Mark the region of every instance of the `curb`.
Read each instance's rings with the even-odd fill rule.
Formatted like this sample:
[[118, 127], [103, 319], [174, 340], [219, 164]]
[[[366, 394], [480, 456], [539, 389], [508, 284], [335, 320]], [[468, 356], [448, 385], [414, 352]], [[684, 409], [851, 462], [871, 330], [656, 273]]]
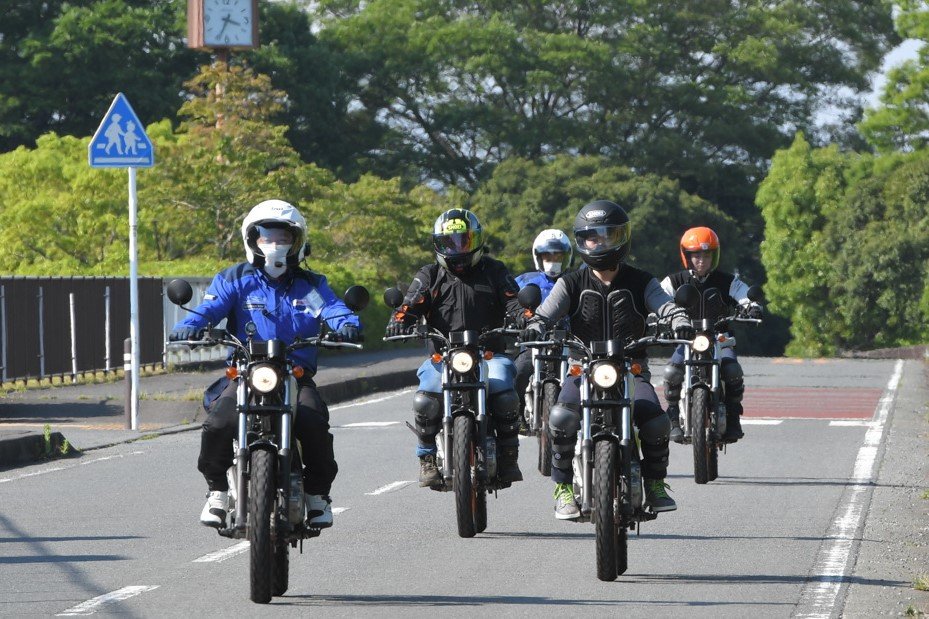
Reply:
[[[383, 374], [357, 377], [338, 382], [318, 386], [321, 397], [328, 404], [335, 404], [379, 392], [395, 390], [417, 385], [418, 381], [415, 370], [405, 369]], [[0, 439], [0, 470], [48, 460], [44, 435], [31, 431], [23, 431], [22, 436]], [[80, 452], [69, 452], [68, 457], [76, 454], [133, 442], [146, 438], [197, 430], [201, 428], [199, 422], [181, 425], [167, 426], [146, 432], [132, 438], [117, 440], [107, 443], [85, 448]], [[66, 439], [61, 432], [55, 431], [50, 435], [50, 447], [52, 455], [59, 452]]]

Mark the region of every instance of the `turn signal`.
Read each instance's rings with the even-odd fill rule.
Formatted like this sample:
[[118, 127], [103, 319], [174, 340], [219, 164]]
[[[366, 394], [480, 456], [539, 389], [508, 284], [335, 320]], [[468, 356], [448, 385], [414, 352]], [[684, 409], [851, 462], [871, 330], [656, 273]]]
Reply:
[[570, 366], [568, 371], [569, 375], [576, 377], [581, 375], [582, 371], [582, 367], [579, 365], [573, 365], [571, 366]]
[[642, 369], [641, 364], [637, 363], [633, 363], [630, 368], [633, 375], [637, 376], [641, 374]]
[[225, 373], [226, 377], [231, 380], [237, 378], [238, 374], [237, 368], [234, 366], [230, 366], [226, 368]]
[[438, 353], [434, 353], [431, 355], [431, 359], [433, 363], [440, 363], [442, 360], [442, 355]]
[[294, 366], [292, 370], [292, 374], [295, 378], [299, 379], [300, 378], [304, 375], [305, 371], [305, 369], [301, 366]]
[[484, 360], [490, 360], [493, 358], [494, 354], [492, 351], [484, 351], [483, 356]]

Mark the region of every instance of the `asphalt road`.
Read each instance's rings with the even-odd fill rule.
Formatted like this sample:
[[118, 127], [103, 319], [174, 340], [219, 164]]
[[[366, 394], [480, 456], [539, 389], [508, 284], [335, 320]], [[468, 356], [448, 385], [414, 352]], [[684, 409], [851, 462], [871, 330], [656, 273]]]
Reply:
[[[925, 541], [908, 556], [874, 553], [870, 512], [898, 509], [891, 504], [927, 485], [924, 476], [899, 489], [883, 487], [881, 480], [913, 462], [886, 454], [894, 419], [926, 405], [922, 363], [885, 361], [804, 361], [745, 359], [748, 381], [746, 437], [720, 458], [720, 480], [704, 486], [693, 484], [691, 448], [672, 444], [670, 481], [679, 509], [644, 525], [640, 536], [630, 538], [629, 572], [610, 584], [596, 580], [593, 526], [553, 519], [550, 480], [535, 472], [535, 439], [523, 439], [520, 461], [526, 480], [488, 500], [488, 531], [471, 540], [456, 537], [453, 496], [418, 488], [413, 436], [406, 427], [412, 391], [395, 392], [332, 408], [339, 473], [334, 490], [335, 526], [304, 545], [304, 555], [291, 555], [291, 590], [265, 607], [248, 601], [248, 557], [246, 543], [224, 539], [196, 523], [206, 488], [195, 467], [200, 434], [190, 431], [88, 452], [81, 457], [0, 472], [0, 616], [46, 616], [64, 613], [153, 617], [210, 617], [245, 611], [250, 616], [469, 616], [481, 615], [530, 616], [596, 615], [717, 617], [860, 616], [901, 613], [907, 603], [926, 606], [926, 595], [909, 588], [914, 573], [929, 571]], [[902, 592], [894, 606], [874, 592], [889, 589]], [[857, 563], [864, 548], [869, 562]]]

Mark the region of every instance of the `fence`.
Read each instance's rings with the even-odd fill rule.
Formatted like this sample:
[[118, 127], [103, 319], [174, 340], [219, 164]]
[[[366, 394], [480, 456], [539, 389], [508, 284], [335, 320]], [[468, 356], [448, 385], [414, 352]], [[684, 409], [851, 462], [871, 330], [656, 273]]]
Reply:
[[[75, 378], [86, 373], [115, 372], [123, 367], [123, 342], [129, 335], [129, 278], [99, 277], [39, 278], [33, 277], [0, 277], [0, 383], [32, 379]], [[139, 334], [140, 366], [219, 359], [226, 355], [222, 348], [188, 351], [165, 350], [165, 334], [185, 312], [170, 304], [163, 292], [165, 281], [160, 278], [139, 278]], [[191, 278], [195, 293], [193, 304], [197, 304], [210, 280], [206, 278]]]

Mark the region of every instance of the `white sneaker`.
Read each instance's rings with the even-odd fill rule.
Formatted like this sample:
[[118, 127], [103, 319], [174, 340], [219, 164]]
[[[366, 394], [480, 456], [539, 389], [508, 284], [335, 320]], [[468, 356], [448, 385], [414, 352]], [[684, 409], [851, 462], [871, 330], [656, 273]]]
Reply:
[[226, 491], [212, 491], [207, 494], [207, 499], [200, 516], [200, 522], [205, 526], [216, 528], [221, 528], [225, 526], [227, 510], [228, 494]]
[[331, 497], [323, 495], [317, 495], [305, 494], [306, 503], [308, 526], [314, 528], [327, 528], [332, 526], [333, 522], [333, 516], [331, 508]]

